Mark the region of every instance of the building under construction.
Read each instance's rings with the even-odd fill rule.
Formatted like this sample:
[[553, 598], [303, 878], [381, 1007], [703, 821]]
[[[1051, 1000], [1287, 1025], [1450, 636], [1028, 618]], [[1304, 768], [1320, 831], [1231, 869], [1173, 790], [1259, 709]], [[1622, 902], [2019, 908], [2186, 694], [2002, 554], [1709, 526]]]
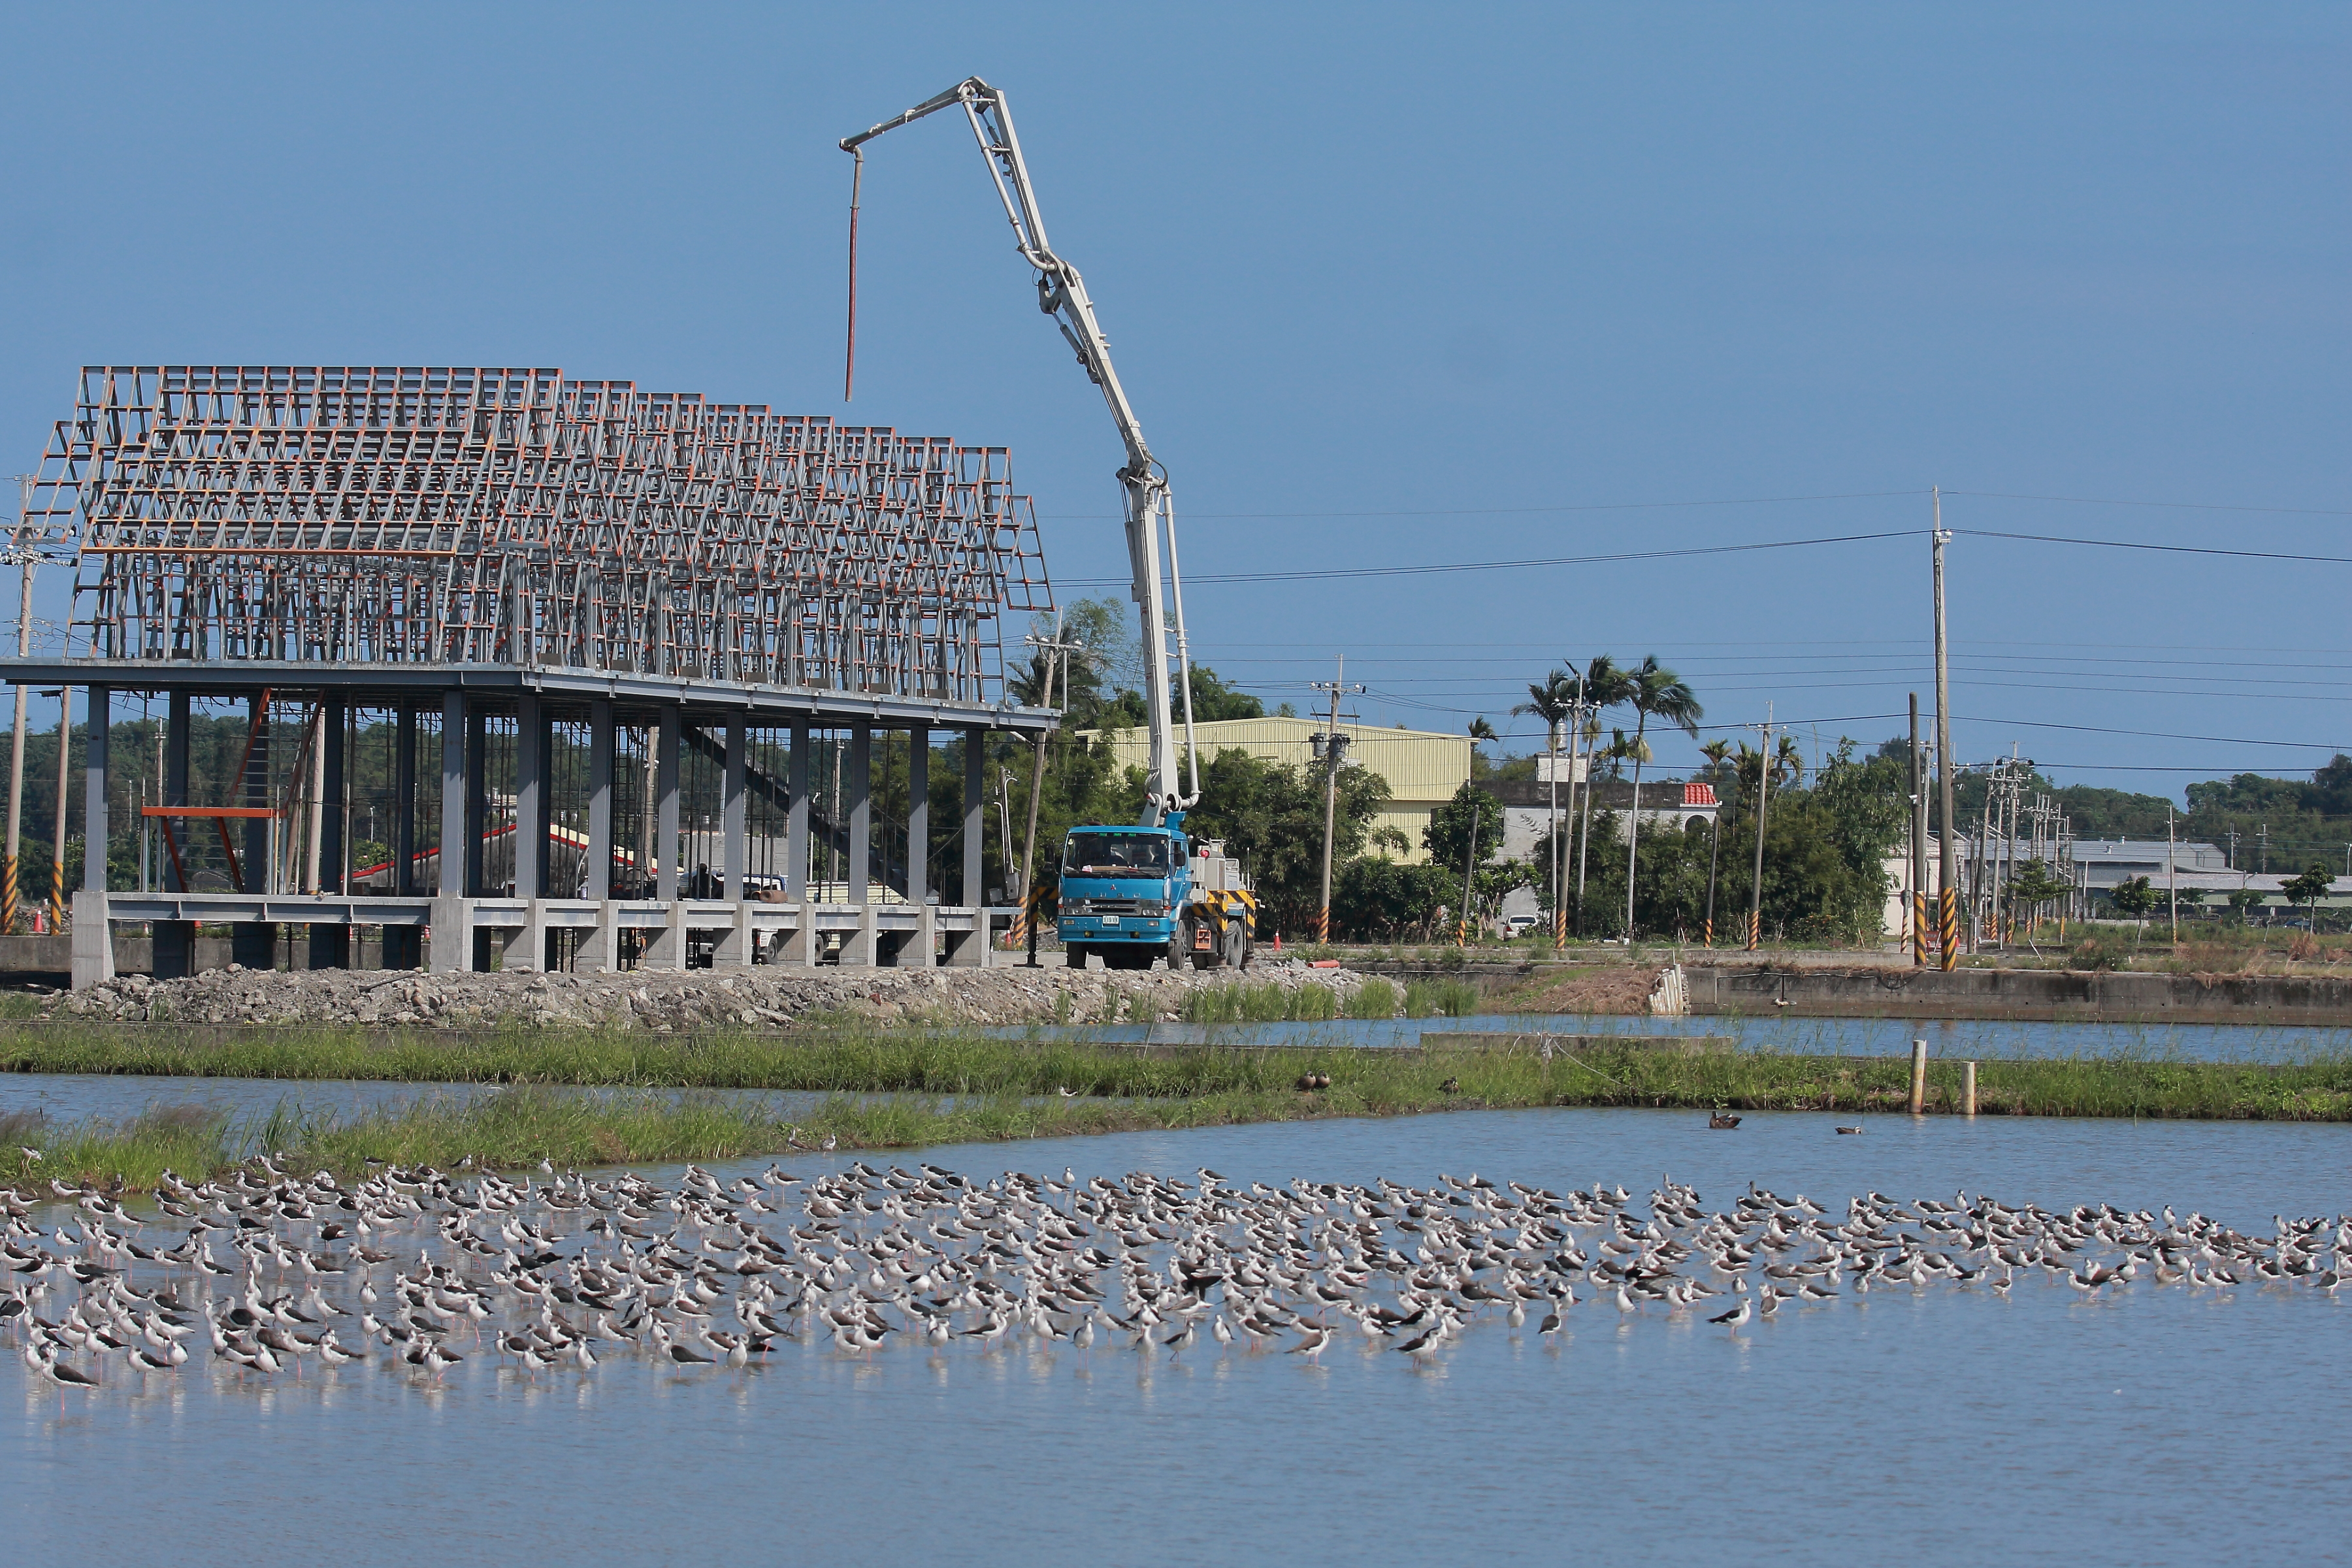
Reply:
[[[984, 735], [1041, 729], [1054, 715], [1005, 700], [1000, 630], [1006, 616], [1051, 607], [1031, 506], [1012, 489], [1006, 451], [566, 376], [551, 369], [187, 367], [85, 369], [73, 415], [57, 425], [24, 516], [17, 551], [77, 563], [66, 646], [1, 662], [15, 683], [88, 689], [83, 885], [72, 901], [76, 984], [111, 974], [116, 924], [148, 923], [159, 976], [191, 967], [198, 923], [231, 925], [239, 962], [275, 964], [285, 928], [308, 928], [299, 963], [349, 964], [373, 927], [387, 967], [606, 970], [634, 964], [983, 963], [992, 925], [982, 886]], [[932, 732], [946, 729], [962, 774], [960, 825], [930, 822]], [[192, 734], [227, 726], [234, 761], [192, 768]], [[117, 754], [110, 731], [142, 710], [141, 755]], [[136, 879], [121, 870], [123, 834], [141, 847]]]

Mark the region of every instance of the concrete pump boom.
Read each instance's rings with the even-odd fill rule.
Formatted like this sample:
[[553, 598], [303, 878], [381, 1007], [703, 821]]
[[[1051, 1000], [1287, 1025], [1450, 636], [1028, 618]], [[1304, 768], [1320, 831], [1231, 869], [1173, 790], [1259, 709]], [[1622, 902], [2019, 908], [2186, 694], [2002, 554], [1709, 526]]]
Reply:
[[[1199, 798], [1197, 756], [1190, 757], [1189, 790], [1179, 789], [1170, 682], [1171, 656], [1183, 709], [1187, 752], [1192, 752], [1192, 723], [1189, 670], [1171, 490], [1164, 468], [1153, 458], [1113, 365], [1078, 270], [1052, 252], [1004, 94], [976, 77], [839, 143], [855, 157], [851, 228], [850, 344], [854, 355], [856, 223], [862, 180], [863, 143], [954, 104], [963, 107], [993, 179], [1021, 254], [1034, 269], [1040, 310], [1054, 318], [1091, 380], [1100, 388], [1126, 449], [1127, 460], [1117, 475], [1125, 495], [1127, 541], [1140, 624], [1150, 752], [1142, 825], [1156, 827]], [[1163, 598], [1160, 551], [1165, 539], [1167, 596]]]

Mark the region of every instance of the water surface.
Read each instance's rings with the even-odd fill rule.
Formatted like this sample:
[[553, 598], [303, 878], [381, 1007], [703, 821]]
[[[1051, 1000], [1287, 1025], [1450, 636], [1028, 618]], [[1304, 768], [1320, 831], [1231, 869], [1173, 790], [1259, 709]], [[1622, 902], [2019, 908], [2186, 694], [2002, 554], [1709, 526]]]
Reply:
[[[2324, 1558], [2352, 1521], [2341, 1471], [2352, 1425], [2352, 1304], [2313, 1290], [2130, 1290], [2093, 1300], [2034, 1280], [2003, 1300], [1978, 1287], [1876, 1292], [1782, 1314], [1738, 1338], [1695, 1319], [1578, 1308], [1558, 1345], [1483, 1321], [1431, 1368], [1352, 1344], [1316, 1367], [1278, 1352], [1155, 1357], [1052, 1351], [889, 1350], [863, 1362], [817, 1344], [733, 1375], [627, 1363], [530, 1381], [474, 1360], [429, 1394], [374, 1365], [244, 1387], [207, 1368], [64, 1405], [12, 1355], [0, 1368], [0, 1533], [16, 1559], [247, 1563], [261, 1552], [353, 1562], [1426, 1563], [1506, 1561], [2043, 1563], [2242, 1561], [2266, 1534]], [[1555, 1187], [1618, 1181], [1642, 1194], [1667, 1172], [1722, 1205], [1749, 1181], [1832, 1205], [1872, 1188], [1904, 1197], [1988, 1189], [2007, 1201], [2197, 1208], [2242, 1226], [2352, 1207], [2352, 1128], [2306, 1125], [1874, 1118], [1863, 1137], [1838, 1137], [1826, 1115], [1759, 1114], [1726, 1134], [1688, 1111], [1548, 1110], [1243, 1127], [892, 1152], [969, 1172], [1216, 1168], [1234, 1182], [1482, 1174]], [[842, 1161], [800, 1155], [787, 1167], [811, 1176]]]

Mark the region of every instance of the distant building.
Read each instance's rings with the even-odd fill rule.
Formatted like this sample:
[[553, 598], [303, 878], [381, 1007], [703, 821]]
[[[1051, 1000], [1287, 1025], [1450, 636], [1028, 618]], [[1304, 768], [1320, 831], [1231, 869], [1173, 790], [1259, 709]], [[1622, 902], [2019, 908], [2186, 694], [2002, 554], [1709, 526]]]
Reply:
[[[1535, 860], [1551, 828], [1554, 785], [1539, 780], [1484, 783], [1480, 786], [1501, 803], [1505, 811], [1502, 844], [1487, 860]], [[1640, 815], [1643, 832], [1702, 830], [1716, 820], [1720, 806], [1710, 783], [1646, 776], [1641, 785]], [[1621, 819], [1633, 809], [1634, 790], [1631, 779], [1602, 779], [1591, 786], [1593, 813], [1615, 812]], [[1500, 911], [1505, 918], [1540, 913], [1536, 889], [1522, 887], [1506, 895]], [[1565, 765], [1557, 790], [1559, 819], [1567, 821], [1572, 805]], [[1574, 811], [1581, 818], [1585, 793], [1581, 786], [1573, 792]]]
[[[1345, 766], [1366, 768], [1387, 782], [1391, 798], [1369, 825], [1371, 832], [1390, 827], [1403, 837], [1405, 848], [1382, 851], [1402, 863], [1418, 863], [1429, 858], [1422, 839], [1434, 811], [1469, 780], [1472, 745], [1467, 734], [1382, 728], [1341, 721], [1340, 731], [1348, 739]], [[1315, 718], [1269, 717], [1197, 723], [1193, 733], [1203, 762], [1223, 750], [1238, 750], [1265, 760], [1282, 763], [1318, 778], [1320, 766], [1310, 740], [1328, 726]], [[1148, 758], [1148, 738], [1141, 729], [1084, 732], [1090, 741], [1099, 734], [1109, 743], [1118, 765], [1141, 768]]]
[[[1539, 781], [1486, 782], [1480, 786], [1504, 805], [1503, 841], [1493, 859], [1528, 859], [1550, 830], [1554, 785]], [[1642, 830], [1704, 828], [1714, 821], [1720, 808], [1711, 784], [1669, 778], [1643, 778], [1641, 787]], [[1622, 818], [1633, 805], [1633, 786], [1630, 779], [1601, 780], [1592, 785], [1592, 808], [1595, 813], [1614, 812]], [[1556, 788], [1560, 816], [1564, 819], [1570, 809], [1571, 793], [1565, 780]], [[1573, 794], [1575, 811], [1581, 816], [1585, 792], [1580, 786]]]

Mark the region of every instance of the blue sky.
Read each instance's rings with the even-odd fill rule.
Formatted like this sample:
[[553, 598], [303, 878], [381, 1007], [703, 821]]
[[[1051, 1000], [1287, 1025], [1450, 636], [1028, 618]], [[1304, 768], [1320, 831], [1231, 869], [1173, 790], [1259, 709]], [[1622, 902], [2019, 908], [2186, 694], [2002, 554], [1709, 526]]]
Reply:
[[[2351, 566], [2024, 542], [1997, 532], [2347, 556], [2352, 13], [2339, 6], [1278, 7], [219, 6], [8, 8], [0, 27], [13, 71], [0, 130], [16, 195], [0, 221], [0, 433], [11, 473], [30, 468], [83, 363], [524, 363], [1012, 447], [1065, 596], [1118, 591], [1116, 435], [1034, 300], [968, 132], [948, 117], [887, 137], [867, 161], [857, 401], [840, 403], [847, 134], [976, 72], [1010, 92], [1056, 247], [1084, 270], [1150, 437], [1175, 479], [1198, 657], [1275, 702], [1345, 656], [1366, 719], [1451, 730], [1507, 709], [1554, 661], [1656, 652], [1697, 687], [1713, 724], [1793, 719], [1802, 738], [1894, 734], [1906, 689], [1928, 693], [1927, 487], [1948, 489], [1958, 752], [1974, 760], [2021, 747], [2066, 781], [2163, 791], [2212, 772], [2304, 772], [2352, 741]], [[1575, 557], [1893, 532], [1895, 540], [1609, 563], [1242, 583], [1228, 575]]]

